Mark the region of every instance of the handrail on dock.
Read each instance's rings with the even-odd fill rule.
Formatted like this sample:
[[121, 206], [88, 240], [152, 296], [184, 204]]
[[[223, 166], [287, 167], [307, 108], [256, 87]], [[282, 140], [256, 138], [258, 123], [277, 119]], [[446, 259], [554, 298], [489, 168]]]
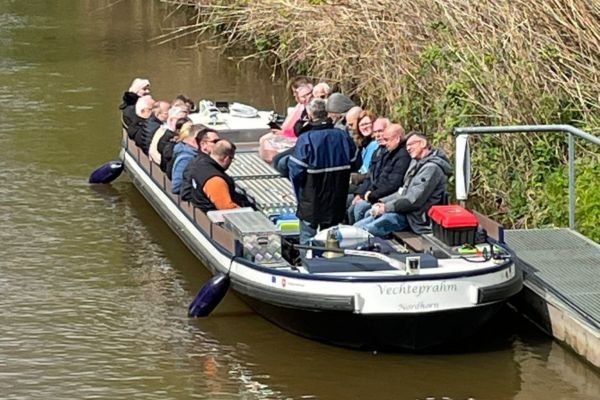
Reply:
[[575, 150], [574, 135], [600, 146], [600, 138], [570, 125], [563, 124], [559, 125], [523, 125], [501, 126], [484, 126], [458, 127], [453, 130], [456, 137], [456, 152], [457, 156], [456, 169], [456, 187], [457, 199], [464, 202], [468, 196], [468, 190], [470, 182], [470, 160], [467, 136], [477, 134], [505, 134], [510, 133], [547, 132], [559, 132], [568, 134], [568, 164], [569, 186], [569, 228], [576, 230], [575, 211]]

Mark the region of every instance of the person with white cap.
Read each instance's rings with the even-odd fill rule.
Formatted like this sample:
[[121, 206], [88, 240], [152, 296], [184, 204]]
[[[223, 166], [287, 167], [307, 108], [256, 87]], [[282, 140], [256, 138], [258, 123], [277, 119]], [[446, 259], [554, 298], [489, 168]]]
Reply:
[[145, 96], [150, 94], [150, 80], [139, 78], [135, 78], [128, 90], [123, 95], [123, 103], [118, 107], [122, 112], [122, 127], [126, 130], [130, 127], [131, 122], [135, 120], [135, 105], [140, 97]]

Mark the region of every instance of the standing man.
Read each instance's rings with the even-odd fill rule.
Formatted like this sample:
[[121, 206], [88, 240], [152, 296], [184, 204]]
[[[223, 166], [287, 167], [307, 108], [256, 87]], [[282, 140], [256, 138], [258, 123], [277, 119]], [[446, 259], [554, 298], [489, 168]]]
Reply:
[[384, 237], [396, 231], [401, 231], [410, 228], [414, 233], [422, 234], [431, 232], [431, 223], [427, 213], [430, 207], [441, 202], [447, 189], [447, 177], [451, 175], [452, 170], [447, 157], [441, 150], [432, 148], [423, 134], [413, 131], [408, 137], [406, 147], [412, 159], [404, 179], [404, 186], [395, 193], [382, 198], [372, 206], [369, 216], [359, 221], [354, 225], [364, 229], [376, 236]]
[[325, 229], [339, 223], [344, 219], [346, 198], [348, 191], [351, 168], [356, 156], [356, 146], [345, 130], [334, 128], [332, 122], [327, 118], [326, 102], [322, 99], [313, 99], [308, 105], [309, 129], [298, 138], [294, 152], [289, 161], [289, 176], [294, 188], [297, 200], [297, 215], [300, 220], [300, 243], [305, 244], [321, 229]]

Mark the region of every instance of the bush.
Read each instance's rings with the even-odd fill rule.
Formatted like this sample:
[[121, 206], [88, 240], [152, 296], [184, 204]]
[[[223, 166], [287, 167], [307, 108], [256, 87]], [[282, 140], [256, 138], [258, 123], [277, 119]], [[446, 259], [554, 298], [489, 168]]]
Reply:
[[[485, 0], [348, 0], [331, 2], [324, 0], [255, 1], [179, 0], [174, 3], [194, 5], [197, 17], [189, 32], [211, 32], [222, 39], [225, 47], [254, 45], [251, 56], [265, 60], [287, 73], [308, 73], [317, 79], [341, 83], [341, 88], [365, 106], [400, 122], [408, 129], [418, 129], [432, 136], [436, 144], [451, 152], [453, 147], [452, 129], [457, 126], [569, 123], [591, 132], [598, 131], [600, 119], [599, 57], [600, 39], [594, 27], [600, 26], [600, 3], [586, 0], [500, 0], [493, 2]], [[495, 216], [512, 227], [529, 227], [552, 224], [564, 225], [566, 209], [563, 203], [566, 156], [565, 136], [529, 134], [474, 138], [474, 204], [482, 211]], [[600, 242], [597, 224], [599, 183], [595, 148], [590, 151], [585, 144], [579, 143], [581, 181], [588, 180], [588, 187], [578, 186], [578, 215], [581, 231]]]

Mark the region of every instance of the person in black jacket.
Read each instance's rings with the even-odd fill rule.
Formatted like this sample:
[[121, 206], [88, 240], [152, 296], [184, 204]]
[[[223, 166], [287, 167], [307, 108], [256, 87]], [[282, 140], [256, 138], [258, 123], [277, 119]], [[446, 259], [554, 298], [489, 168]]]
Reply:
[[355, 192], [355, 195], [349, 208], [347, 214], [348, 219], [351, 224], [364, 218], [366, 212], [370, 210], [372, 205], [378, 202], [380, 198], [391, 194], [398, 190], [404, 184], [404, 177], [411, 160], [410, 156], [406, 149], [405, 131], [400, 124], [391, 124], [382, 133], [380, 139], [381, 144], [385, 146], [385, 150], [374, 160], [369, 169], [366, 177]]
[[210, 156], [203, 156], [197, 157], [188, 165], [192, 188], [190, 201], [197, 207], [206, 212], [213, 210], [229, 209], [247, 206], [250, 204], [246, 198], [235, 191], [235, 184], [232, 178], [225, 173], [235, 156], [236, 146], [226, 139], [221, 139], [216, 143]]
[[168, 112], [170, 107], [170, 103], [165, 101], [157, 101], [154, 105], [152, 111], [152, 115], [146, 120], [142, 129], [138, 130], [134, 139], [137, 146], [147, 155], [148, 155], [149, 150], [152, 139], [159, 127], [165, 123], [168, 117]]
[[143, 129], [145, 125], [145, 121], [152, 115], [152, 109], [155, 102], [151, 95], [144, 95], [138, 99], [135, 105], [135, 115], [130, 122], [127, 129], [127, 134], [130, 139], [134, 140], [140, 133]]
[[122, 112], [122, 125], [123, 129], [127, 130], [132, 121], [136, 120], [135, 104], [141, 96], [150, 95], [150, 81], [146, 79], [135, 78], [128, 90], [123, 95], [123, 103], [118, 107]]

